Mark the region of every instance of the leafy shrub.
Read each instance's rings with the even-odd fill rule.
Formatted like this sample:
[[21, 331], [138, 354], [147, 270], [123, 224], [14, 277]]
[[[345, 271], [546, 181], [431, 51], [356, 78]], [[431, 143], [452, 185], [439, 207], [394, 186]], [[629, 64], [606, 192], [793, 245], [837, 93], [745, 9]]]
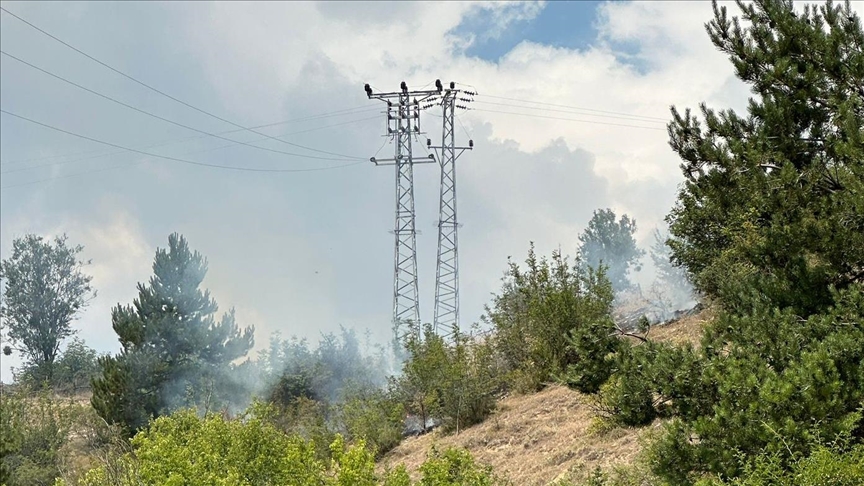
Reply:
[[95, 421], [95, 413], [91, 408], [67, 399], [56, 398], [46, 389], [35, 391], [19, 385], [12, 389], [5, 385], [0, 396], [0, 467], [0, 484], [11, 486], [22, 485], [51, 485], [60, 475], [75, 476], [78, 467], [88, 468], [90, 464], [86, 459], [81, 465], [71, 447], [73, 440], [77, 440], [74, 449], [94, 450], [102, 446], [107, 433], [105, 423]]
[[78, 337], [74, 337], [64, 350], [53, 363], [29, 361], [14, 373], [15, 383], [27, 386], [29, 388], [39, 388], [45, 386], [56, 392], [67, 394], [73, 394], [90, 389], [90, 381], [99, 371], [97, 360], [99, 355], [94, 349], [90, 348]]
[[[191, 410], [181, 410], [169, 416], [159, 417], [131, 440], [136, 453], [124, 455], [121, 461], [125, 470], [118, 484], [211, 485], [243, 485], [266, 484], [303, 485], [317, 483], [326, 467], [315, 457], [314, 446], [299, 437], [286, 435], [262, 419], [252, 416], [244, 420], [227, 420], [220, 416], [210, 415], [202, 420]], [[81, 484], [89, 486], [108, 485], [108, 475], [104, 466], [91, 471]]]
[[[404, 465], [379, 477], [375, 470], [374, 455], [362, 440], [350, 445], [338, 434], [328, 447], [330, 459], [326, 461], [319, 460], [313, 443], [295, 435], [287, 435], [272, 425], [267, 416], [268, 406], [258, 403], [239, 421], [212, 414], [200, 419], [193, 410], [183, 410], [156, 419], [131, 440], [134, 450], [113, 458], [111, 466], [103, 465], [92, 470], [78, 482], [78, 486], [134, 486], [146, 484], [197, 486], [307, 485], [314, 484], [325, 486], [412, 486]], [[486, 485], [503, 484], [487, 467], [476, 464], [468, 451], [448, 450], [443, 453], [433, 451], [421, 468], [422, 479], [417, 485], [446, 486], [467, 484]], [[60, 486], [68, 483], [58, 480]]]
[[800, 456], [788, 466], [779, 454], [765, 453], [757, 455], [749, 459], [740, 477], [726, 482], [715, 479], [707, 479], [697, 482], [698, 486], [760, 486], [769, 484], [775, 486], [858, 486], [864, 483], [864, 443], [852, 447], [835, 445], [828, 446], [817, 443], [808, 455]]
[[620, 424], [628, 426], [637, 426], [649, 424], [657, 417], [654, 398], [653, 383], [637, 370], [639, 357], [628, 351], [621, 351], [621, 369], [607, 383], [602, 386], [598, 395], [594, 397], [594, 408], [606, 418]]
[[347, 392], [345, 399], [339, 407], [340, 421], [345, 428], [349, 439], [362, 439], [378, 458], [397, 445], [402, 440], [403, 422], [405, 416], [404, 407], [388, 390], [362, 388], [357, 388]]
[[420, 468], [421, 480], [417, 486], [459, 486], [463, 485], [482, 486], [490, 486], [507, 484], [505, 480], [493, 474], [491, 467], [477, 464], [471, 454], [466, 450], [450, 448], [440, 453], [434, 446], [426, 461]]
[[444, 338], [436, 334], [430, 326], [426, 324], [422, 340], [415, 336], [408, 336], [405, 345], [407, 354], [402, 375], [392, 381], [391, 389], [404, 404], [407, 411], [418, 415], [421, 423], [426, 424], [429, 418], [440, 420], [445, 430], [457, 430], [481, 422], [491, 413], [495, 405], [495, 393], [500, 387], [500, 378], [493, 363], [494, 355], [491, 348], [485, 343], [471, 341], [464, 335], [456, 333], [452, 343], [447, 343]]
[[494, 297], [492, 307], [487, 309], [484, 320], [492, 325], [494, 332], [491, 338], [503, 366], [509, 386], [521, 391], [537, 391], [551, 380], [564, 379], [582, 391], [594, 392], [608, 376], [609, 370], [605, 364], [609, 353], [617, 345], [611, 313], [613, 292], [602, 268], [597, 271], [578, 265], [572, 265], [558, 252], [553, 252], [551, 260], [536, 257], [532, 243], [524, 270], [511, 261], [504, 279], [502, 293]]

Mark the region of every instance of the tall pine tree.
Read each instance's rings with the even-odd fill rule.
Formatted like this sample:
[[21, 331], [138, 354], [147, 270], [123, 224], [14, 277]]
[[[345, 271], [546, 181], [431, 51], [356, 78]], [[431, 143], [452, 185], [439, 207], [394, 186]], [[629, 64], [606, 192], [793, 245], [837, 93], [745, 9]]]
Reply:
[[233, 361], [246, 355], [253, 345], [253, 327], [247, 327], [241, 331], [236, 324], [233, 309], [216, 321], [217, 305], [208, 291], [198, 289], [207, 271], [207, 261], [200, 253], [191, 251], [184, 237], [175, 233], [170, 236], [168, 249], [157, 249], [153, 267], [154, 274], [148, 285], [138, 284], [139, 294], [131, 306], [117, 306], [112, 311], [112, 325], [123, 348], [117, 356], [100, 358], [101, 374], [93, 382], [92, 405], [106, 421], [123, 425], [130, 433], [146, 425], [150, 418], [162, 415], [180, 407], [192, 406], [206, 410], [225, 405], [236, 390], [230, 377]]
[[740, 4], [741, 18], [729, 18], [725, 7], [714, 6], [714, 19], [706, 26], [713, 44], [730, 58], [740, 79], [751, 86], [753, 94], [745, 114], [701, 106], [702, 123], [688, 109], [681, 113], [673, 108], [674, 121], [669, 125], [670, 144], [683, 160], [682, 167], [686, 180], [674, 209], [667, 219], [671, 226], [673, 259], [687, 268], [699, 290], [730, 305], [737, 299], [728, 284], [738, 288], [741, 281], [760, 288], [763, 296], [779, 307], [793, 306], [800, 316], [822, 311], [834, 303], [830, 289], [864, 284], [864, 34], [860, 18], [847, 5], [806, 6], [796, 13], [791, 0], [761, 0]]

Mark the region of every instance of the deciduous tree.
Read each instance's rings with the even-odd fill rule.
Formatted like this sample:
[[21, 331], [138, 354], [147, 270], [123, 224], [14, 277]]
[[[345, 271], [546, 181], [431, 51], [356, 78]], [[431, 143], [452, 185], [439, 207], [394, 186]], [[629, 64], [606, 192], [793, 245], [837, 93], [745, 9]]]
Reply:
[[75, 333], [70, 323], [96, 293], [91, 286], [92, 277], [84, 273], [83, 267], [91, 262], [78, 259], [83, 246], [69, 246], [66, 235], [55, 238], [53, 242], [32, 234], [14, 240], [11, 257], [0, 262], [0, 278], [4, 286], [0, 308], [1, 327], [12, 346], [4, 348], [4, 354], [11, 354], [13, 348], [23, 354], [26, 364], [38, 370], [37, 379], [51, 381], [54, 362], [58, 355], [62, 341]]

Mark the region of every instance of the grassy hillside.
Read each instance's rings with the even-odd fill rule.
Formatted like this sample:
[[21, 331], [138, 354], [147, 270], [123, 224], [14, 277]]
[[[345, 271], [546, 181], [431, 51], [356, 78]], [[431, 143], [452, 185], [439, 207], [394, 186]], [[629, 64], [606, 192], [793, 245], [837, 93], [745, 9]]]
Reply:
[[[499, 401], [496, 412], [484, 422], [454, 434], [445, 436], [437, 432], [406, 439], [378, 463], [382, 469], [404, 463], [413, 477], [418, 477], [418, 469], [432, 447], [458, 447], [467, 449], [478, 461], [492, 466], [497, 473], [504, 474], [517, 485], [545, 485], [560, 479], [583, 479], [597, 467], [608, 470], [617, 465], [630, 464], [641, 450], [640, 439], [660, 425], [659, 421], [646, 428], [618, 428], [604, 431], [591, 408], [590, 398], [565, 387], [553, 385], [538, 393], [524, 396], [509, 396]], [[648, 339], [677, 343], [698, 342], [705, 322], [711, 317], [710, 309], [668, 324], [652, 328], [648, 335]]]

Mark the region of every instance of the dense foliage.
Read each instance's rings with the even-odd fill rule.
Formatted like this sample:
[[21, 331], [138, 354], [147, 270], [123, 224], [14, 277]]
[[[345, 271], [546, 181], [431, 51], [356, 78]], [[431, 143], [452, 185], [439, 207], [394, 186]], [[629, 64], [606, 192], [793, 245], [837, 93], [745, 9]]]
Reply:
[[[51, 381], [55, 362], [63, 340], [75, 334], [70, 324], [77, 313], [84, 308], [95, 293], [90, 284], [92, 277], [84, 273], [83, 268], [88, 263], [78, 259], [83, 246], [69, 246], [65, 235], [55, 238], [53, 243], [35, 235], [30, 234], [13, 241], [11, 257], [0, 262], [0, 280], [4, 286], [0, 306], [0, 328], [17, 351], [23, 354], [25, 365], [30, 368], [35, 381]], [[6, 346], [2, 352], [7, 355], [11, 354], [12, 347]]]
[[758, 98], [751, 99], [746, 118], [729, 110], [718, 113], [702, 106], [706, 129], [687, 111], [682, 117], [676, 110], [669, 130], [673, 149], [682, 157], [686, 182], [670, 216], [673, 258], [694, 277], [696, 286], [719, 304], [718, 316], [708, 324], [697, 348], [629, 342], [615, 356], [615, 374], [598, 399], [599, 408], [617, 423], [643, 425], [660, 416], [673, 417], [650, 449], [649, 460], [654, 473], [671, 484], [689, 484], [706, 477], [743, 484], [799, 484], [815, 484], [836, 469], [838, 482], [861, 477], [841, 451], [826, 448], [839, 437], [848, 437], [847, 454], [859, 454], [864, 431], [857, 419], [864, 400], [864, 169], [864, 38], [860, 19], [846, 6], [827, 5], [796, 13], [790, 1], [764, 0], [740, 5], [744, 21], [729, 18], [724, 7], [714, 9], [715, 18], [706, 26], [713, 43], [730, 57], [740, 78], [751, 85]]
[[173, 233], [169, 238], [169, 249], [158, 249], [153, 265], [154, 274], [148, 285], [138, 284], [139, 294], [132, 306], [117, 306], [112, 311], [112, 325], [123, 348], [117, 356], [100, 358], [101, 374], [93, 383], [92, 405], [106, 421], [123, 425], [131, 433], [146, 425], [148, 420], [184, 406], [194, 406], [206, 410], [218, 409], [226, 405], [241, 387], [231, 375], [232, 362], [246, 355], [253, 343], [253, 328], [239, 330], [235, 322], [233, 310], [225, 313], [218, 322], [214, 317], [218, 308], [208, 291], [198, 289], [207, 271], [207, 263], [203, 256], [190, 250], [184, 237]]
[[864, 279], [864, 66], [864, 38], [859, 17], [846, 5], [805, 6], [803, 12], [795, 13], [791, 0], [761, 0], [751, 3], [739, 3], [743, 19], [729, 18], [725, 7], [715, 7], [715, 17], [706, 27], [713, 44], [729, 56], [739, 78], [749, 85], [756, 96], [750, 99], [746, 115], [701, 106], [704, 125], [689, 111], [673, 110], [674, 121], [669, 125], [670, 145], [681, 158], [686, 180], [670, 217], [674, 258], [691, 272], [699, 289], [709, 295], [721, 297], [727, 306], [736, 303], [734, 291], [725, 285], [731, 281], [745, 281], [780, 308], [794, 307], [801, 316], [832, 306], [833, 298], [829, 289], [860, 285]]
[[614, 323], [610, 317], [613, 298], [612, 288], [602, 268], [597, 271], [580, 265], [572, 265], [558, 252], [553, 253], [551, 260], [536, 257], [532, 244], [524, 270], [510, 261], [502, 293], [494, 297], [492, 306], [488, 308], [485, 320], [492, 325], [493, 333], [490, 339], [494, 344], [507, 381], [513, 388], [521, 390], [537, 390], [550, 381], [564, 379], [580, 390], [595, 391], [605, 380], [611, 370], [604, 363], [618, 344]]
[[[412, 485], [405, 467], [377, 475], [373, 461], [400, 441], [406, 417], [418, 416], [421, 434], [433, 422], [455, 433], [488, 417], [500, 392], [540, 390], [549, 381], [561, 381], [593, 397], [594, 408], [613, 426], [644, 426], [662, 418], [641, 465], [626, 472], [595, 471], [588, 484], [858, 485], [864, 481], [864, 223], [864, 36], [860, 20], [847, 5], [806, 6], [798, 13], [787, 0], [760, 0], [739, 4], [743, 19], [732, 18], [718, 5], [706, 29], [717, 48], [729, 55], [739, 77], [754, 89], [746, 115], [702, 107], [703, 121], [674, 109], [669, 143], [682, 159], [686, 180], [669, 218], [671, 237], [656, 236], [652, 254], [663, 289], [685, 288], [689, 280], [716, 305], [699, 344], [657, 343], [641, 331], [618, 330], [611, 316], [614, 292], [630, 286], [627, 276], [642, 254], [632, 238], [636, 223], [609, 210], [597, 211], [581, 239], [580, 260], [572, 264], [558, 251], [548, 259], [536, 256], [532, 245], [524, 268], [510, 261], [502, 290], [486, 310], [490, 334], [441, 338], [428, 327], [405, 342], [401, 373], [389, 377], [386, 355], [365, 356], [352, 332], [325, 336], [314, 351], [303, 341], [274, 338], [257, 363], [231, 365], [251, 348], [251, 330], [239, 331], [230, 312], [217, 323], [215, 301], [199, 289], [207, 263], [177, 235], [169, 237], [169, 249], [157, 251], [153, 277], [131, 306], [114, 308], [113, 323], [124, 349], [118, 356], [101, 359], [92, 404], [107, 421], [127, 426], [134, 451], [107, 454], [81, 485], [181, 484], [305, 484]], [[51, 402], [13, 400], [2, 396], [0, 482], [41, 485], [59, 473], [62, 444], [68, 443], [71, 429]], [[421, 471], [420, 485], [495, 484], [502, 482], [462, 450], [433, 451]], [[240, 376], [260, 378], [262, 399], [238, 419], [209, 413], [225, 404]], [[93, 354], [74, 342], [63, 356], [73, 373], [85, 373]]]
[[106, 425], [87, 404], [75, 399], [55, 396], [49, 389], [15, 385], [3, 387], [0, 397], [0, 485], [15, 486], [53, 485], [57, 477], [77, 478], [93, 466], [94, 458], [105, 451], [118, 436], [116, 431]]
[[275, 485], [390, 486], [410, 486], [414, 484], [433, 486], [453, 486], [465, 484], [491, 485], [500, 483], [485, 466], [478, 465], [467, 452], [456, 450], [432, 453], [421, 469], [420, 483], [413, 483], [403, 466], [379, 476], [376, 472], [374, 458], [362, 441], [350, 446], [338, 435], [329, 446], [331, 459], [327, 462], [319, 459], [313, 443], [298, 436], [283, 434], [264, 417], [269, 413], [267, 407], [255, 406], [240, 420], [229, 420], [220, 415], [210, 414], [201, 419], [193, 410], [183, 410], [158, 418], [132, 439], [133, 452], [111, 458], [110, 463], [93, 469], [78, 484], [82, 486], [131, 486], [139, 484], [229, 486]]
[[492, 361], [493, 357], [487, 345], [470, 341], [468, 337], [457, 333], [451, 344], [435, 333], [430, 325], [425, 325], [423, 336], [409, 336], [406, 342], [407, 358], [403, 365], [402, 373], [391, 381], [391, 391], [404, 404], [406, 411], [417, 415], [422, 430], [434, 417], [447, 430], [458, 430], [482, 421], [495, 407], [495, 392], [500, 386]]
[[99, 354], [93, 349], [89, 347], [79, 337], [74, 337], [54, 362], [50, 379], [45, 376], [40, 365], [35, 363], [26, 363], [15, 372], [15, 382], [33, 387], [39, 387], [47, 384], [51, 389], [59, 393], [70, 394], [85, 392], [90, 389], [91, 380], [98, 375], [99, 370], [98, 361]]

